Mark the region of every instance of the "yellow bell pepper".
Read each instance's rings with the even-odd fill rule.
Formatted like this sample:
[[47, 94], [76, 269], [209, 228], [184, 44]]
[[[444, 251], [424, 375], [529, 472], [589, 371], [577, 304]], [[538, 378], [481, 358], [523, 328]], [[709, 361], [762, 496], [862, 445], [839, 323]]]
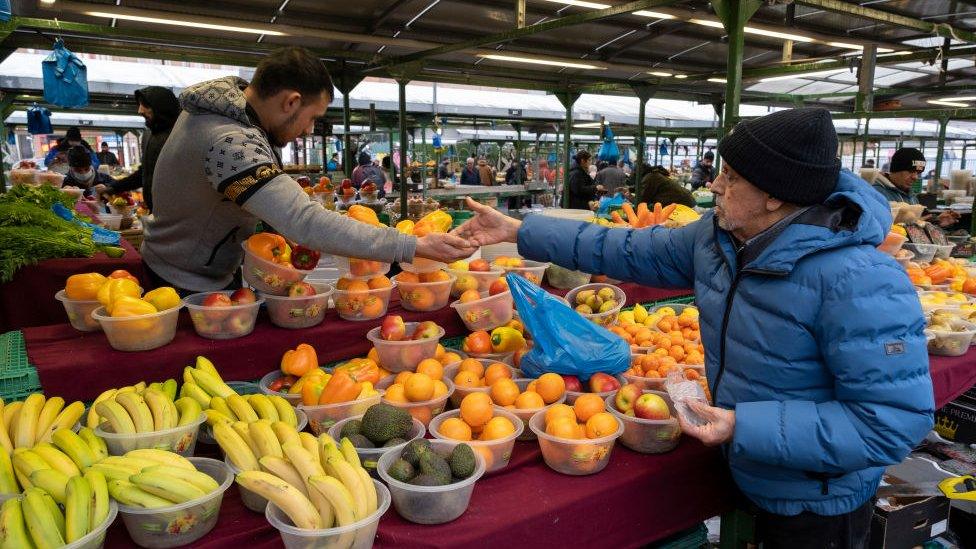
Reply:
[[150, 303], [142, 299], [123, 295], [117, 298], [113, 303], [111, 314], [112, 318], [120, 318], [138, 316], [157, 313], [157, 309]]
[[105, 307], [107, 312], [111, 315], [113, 308], [113, 303], [119, 298], [124, 296], [129, 297], [138, 298], [143, 294], [138, 284], [129, 279], [123, 278], [109, 280], [98, 290], [97, 297], [98, 301]]
[[399, 222], [395, 225], [396, 230], [404, 234], [412, 235], [415, 224], [412, 220], [407, 219]]
[[523, 335], [517, 330], [511, 327], [505, 326], [494, 329], [491, 333], [491, 341], [492, 351], [496, 353], [505, 352], [513, 352], [525, 346], [526, 343]]
[[364, 223], [376, 226], [382, 226], [382, 224], [379, 220], [375, 211], [370, 208], [358, 204], [349, 207], [346, 214], [351, 218]]
[[181, 299], [173, 287], [161, 287], [146, 293], [143, 297], [145, 301], [151, 304], [159, 311], [161, 311], [175, 307], [181, 303]]
[[69, 276], [66, 282], [65, 291], [66, 297], [73, 300], [93, 301], [97, 299], [98, 292], [108, 279], [99, 273], [86, 273]]
[[413, 232], [414, 235], [420, 237], [433, 233], [445, 233], [449, 231], [453, 223], [453, 218], [446, 212], [442, 210], [437, 210], [428, 214], [419, 220], [414, 227]]

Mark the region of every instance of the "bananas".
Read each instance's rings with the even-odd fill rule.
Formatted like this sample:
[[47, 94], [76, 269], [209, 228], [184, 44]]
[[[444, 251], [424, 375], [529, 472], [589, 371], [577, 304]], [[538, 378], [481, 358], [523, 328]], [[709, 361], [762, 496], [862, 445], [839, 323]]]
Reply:
[[151, 388], [147, 388], [143, 395], [143, 397], [149, 409], [153, 424], [152, 430], [160, 431], [176, 427], [179, 420], [179, 413], [173, 401], [162, 391]]
[[[178, 454], [168, 451], [148, 448], [128, 451], [125, 455], [126, 458], [134, 458], [140, 460], [146, 460], [157, 464], [194, 471], [195, 467], [188, 459]], [[143, 468], [152, 466], [152, 464], [146, 463], [142, 463]]]
[[156, 471], [150, 473], [148, 467], [144, 472], [131, 476], [130, 481], [144, 491], [170, 501], [175, 504], [183, 503], [206, 496], [206, 492], [194, 485], [184, 480]]
[[110, 503], [106, 477], [96, 470], [90, 469], [85, 472], [84, 477], [87, 479], [92, 490], [92, 510], [90, 516], [90, 523], [89, 528], [93, 530], [102, 524], [108, 517], [110, 510]]
[[0, 508], [0, 548], [7, 549], [16, 549], [33, 547], [33, 542], [29, 534], [25, 521], [21, 500], [16, 498], [6, 500]]
[[36, 432], [39, 416], [45, 403], [44, 395], [39, 393], [34, 393], [29, 395], [20, 409], [13, 427], [14, 431], [12, 438], [15, 448], [29, 448], [34, 445]]
[[112, 431], [117, 434], [134, 434], [136, 430], [135, 424], [125, 408], [113, 399], [103, 401], [95, 405], [94, 408], [101, 418], [107, 421]]
[[87, 427], [84, 427], [79, 430], [78, 435], [90, 448], [96, 461], [103, 459], [108, 456], [107, 446], [104, 440], [96, 435], [92, 429]]
[[65, 495], [65, 538], [67, 542], [71, 543], [84, 536], [90, 531], [91, 521], [91, 515], [93, 508], [93, 490], [88, 480], [82, 476], [76, 476], [68, 479]]
[[52, 497], [46, 492], [39, 488], [33, 487], [27, 489], [24, 493], [23, 504], [23, 514], [27, 529], [34, 544], [38, 549], [57, 548], [65, 545], [65, 529], [64, 518]]
[[97, 462], [96, 455], [80, 436], [69, 429], [63, 428], [55, 432], [51, 438], [55, 446], [73, 460], [79, 469], [82, 470]]
[[253, 394], [247, 396], [246, 401], [253, 409], [259, 418], [270, 421], [272, 423], [280, 420], [277, 409], [267, 396], [262, 394]]
[[80, 401], [76, 401], [63, 408], [54, 420], [43, 432], [38, 428], [37, 442], [51, 442], [51, 438], [54, 432], [63, 428], [72, 429], [81, 418], [85, 410], [84, 404]]
[[308, 498], [292, 485], [273, 475], [260, 471], [245, 471], [237, 475], [236, 482], [246, 489], [256, 493], [272, 502], [282, 510], [292, 521], [296, 527], [306, 529], [320, 529], [325, 527], [319, 513]]
[[[210, 476], [197, 470], [190, 461], [175, 453], [156, 449], [141, 449], [128, 452], [125, 456], [111, 456], [92, 466], [87, 472], [108, 480], [106, 489], [108, 494], [122, 504], [135, 507], [148, 508], [166, 507], [202, 498], [219, 488], [219, 484]], [[97, 496], [101, 491], [93, 486], [93, 493]]]
[[87, 419], [87, 425], [92, 428], [99, 427], [102, 422], [106, 422], [111, 431], [118, 434], [129, 434], [162, 431], [189, 424], [199, 419], [202, 408], [196, 400], [185, 397], [180, 399], [180, 406], [177, 406], [172, 397], [176, 391], [176, 380], [170, 379], [162, 383], [153, 383], [143, 389], [144, 383], [103, 392], [95, 401]]
[[16, 494], [20, 492], [16, 477], [14, 473], [13, 466], [10, 455], [5, 451], [0, 450], [0, 494]]
[[224, 452], [237, 469], [243, 471], [257, 471], [260, 467], [256, 457], [248, 444], [229, 423], [218, 423], [213, 426], [213, 431], [214, 437]]
[[128, 480], [113, 479], [108, 481], [108, 490], [111, 497], [120, 503], [127, 506], [145, 508], [155, 508], [164, 507], [172, 505], [170, 501], [156, 496], [144, 491]]
[[178, 416], [177, 426], [183, 426], [198, 420], [203, 410], [199, 403], [194, 399], [187, 397], [182, 397], [175, 401], [175, 406]]

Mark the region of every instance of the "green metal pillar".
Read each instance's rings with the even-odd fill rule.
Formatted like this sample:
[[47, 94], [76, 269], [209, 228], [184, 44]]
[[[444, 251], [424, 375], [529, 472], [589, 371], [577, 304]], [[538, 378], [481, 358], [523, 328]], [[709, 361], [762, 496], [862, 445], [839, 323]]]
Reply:
[[661, 132], [659, 130], [655, 132], [655, 137], [654, 160], [654, 165], [656, 166], [660, 164], [659, 160], [660, 146], [660, 136]]
[[4, 158], [2, 144], [7, 141], [8, 130], [4, 122], [12, 113], [15, 108], [13, 103], [14, 97], [12, 94], [5, 94], [0, 101], [0, 193], [7, 192], [7, 185], [5, 175], [5, 171], [3, 168]]
[[516, 129], [515, 154], [514, 162], [516, 162], [515, 172], [516, 178], [515, 182], [518, 185], [524, 184], [519, 167], [519, 163], [521, 162], [521, 145], [522, 139], [521, 124], [515, 123], [511, 125]]
[[728, 133], [738, 120], [742, 86], [742, 66], [744, 46], [744, 32], [745, 24], [762, 4], [761, 0], [712, 0], [712, 4], [728, 35], [728, 56], [726, 74], [726, 84], [723, 135]]
[[960, 168], [962, 169], [966, 169], [966, 156], [967, 150], [970, 145], [969, 144], [964, 142], [963, 144], [961, 156], [961, 164]]
[[857, 158], [856, 151], [860, 130], [860, 119], [858, 119], [856, 125], [852, 140], [852, 150], [851, 171], [855, 170], [856, 156]]
[[676, 145], [677, 137], [670, 137], [670, 148], [669, 152], [670, 156], [670, 171], [671, 169], [673, 172], [674, 166], [676, 149]]
[[[946, 134], [949, 120], [947, 117], [939, 118], [939, 134], [937, 148], [937, 156], [935, 166], [935, 175], [936, 183], [941, 178]], [[938, 182], [937, 184], [936, 191], [938, 188]]]
[[869, 140], [869, 130], [870, 118], [866, 119], [865, 120], [864, 132], [862, 148], [861, 167], [865, 164], [867, 156], [867, 152]]
[[567, 91], [557, 95], [560, 101], [563, 105], [566, 111], [564, 126], [564, 162], [562, 204], [563, 208], [569, 208], [569, 197], [568, 180], [569, 172], [572, 166], [571, 143], [571, 136], [573, 120], [572, 111], [573, 106], [580, 96], [579, 92]]
[[637, 133], [635, 137], [635, 143], [637, 151], [637, 155], [634, 172], [635, 176], [635, 195], [639, 201], [641, 194], [641, 188], [642, 178], [645, 171], [646, 139], [646, 105], [649, 100], [655, 93], [657, 86], [645, 85], [631, 85], [639, 101]]
[[[427, 169], [426, 162], [429, 157], [427, 156], [426, 129], [426, 124], [421, 123], [420, 129], [421, 133], [421, 150], [422, 152], [420, 161], [421, 181], [423, 188], [423, 196], [426, 197], [428, 189], [427, 178]], [[434, 176], [436, 177], [439, 166], [435, 166]], [[418, 156], [415, 149], [413, 157], [416, 161]], [[414, 143], [416, 146], [416, 138], [414, 138]]]
[[398, 79], [398, 107], [400, 143], [400, 194], [401, 209], [400, 207], [401, 220], [408, 219], [408, 191], [409, 187], [408, 183], [407, 164], [407, 145], [406, 110], [406, 86], [409, 80]]

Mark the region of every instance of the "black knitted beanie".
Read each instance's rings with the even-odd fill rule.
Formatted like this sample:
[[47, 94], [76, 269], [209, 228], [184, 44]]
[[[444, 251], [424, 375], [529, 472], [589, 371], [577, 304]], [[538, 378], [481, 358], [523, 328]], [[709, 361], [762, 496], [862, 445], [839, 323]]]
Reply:
[[719, 144], [718, 151], [724, 161], [749, 182], [775, 198], [798, 205], [820, 204], [834, 191], [841, 166], [837, 157], [838, 139], [828, 110], [820, 108], [799, 108], [776, 112], [766, 116], [741, 122]]

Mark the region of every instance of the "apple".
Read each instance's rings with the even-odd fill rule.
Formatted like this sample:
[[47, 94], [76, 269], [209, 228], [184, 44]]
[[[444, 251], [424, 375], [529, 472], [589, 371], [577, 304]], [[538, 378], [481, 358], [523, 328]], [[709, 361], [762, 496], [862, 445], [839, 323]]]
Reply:
[[340, 188], [345, 189], [349, 189], [353, 187], [352, 181], [349, 179], [344, 179], [341, 183]]
[[293, 283], [289, 286], [288, 295], [290, 297], [306, 297], [315, 295], [316, 291], [314, 287], [307, 282], [302, 281]]
[[467, 303], [480, 300], [481, 296], [477, 289], [472, 289], [464, 291], [460, 296], [459, 299], [459, 303]]
[[470, 290], [478, 291], [479, 285], [477, 279], [473, 276], [468, 274], [458, 275], [453, 288], [456, 295], [460, 295]]
[[614, 391], [620, 388], [620, 384], [618, 380], [609, 374], [598, 372], [590, 376], [589, 385], [590, 391], [594, 393], [598, 393]]
[[401, 341], [406, 339], [406, 330], [404, 322], [401, 316], [397, 315], [388, 315], [382, 320], [380, 335], [382, 340], [389, 341]]
[[201, 335], [214, 335], [220, 333], [222, 326], [220, 321], [210, 321], [205, 314], [195, 312], [190, 315], [194, 322], [194, 326], [197, 332]]
[[242, 336], [247, 334], [253, 329], [254, 321], [252, 311], [243, 310], [231, 315], [224, 322], [224, 330], [238, 336]]
[[232, 303], [235, 305], [254, 303], [257, 299], [255, 294], [250, 288], [240, 288], [233, 292], [230, 297]]
[[493, 282], [492, 283], [489, 288], [489, 295], [492, 296], [503, 293], [509, 290], [509, 286], [506, 279], [500, 277]]
[[411, 338], [414, 340], [438, 338], [440, 332], [440, 328], [434, 321], [422, 321], [416, 328]]
[[581, 393], [583, 392], [583, 388], [581, 383], [577, 376], [570, 375], [562, 375], [566, 389], [566, 391]]
[[201, 304], [204, 308], [204, 315], [207, 320], [211, 322], [220, 322], [224, 320], [230, 315], [230, 311], [220, 310], [233, 306], [231, 299], [226, 294], [220, 293], [212, 293], [205, 296]]
[[478, 259], [471, 261], [468, 265], [468, 270], [474, 272], [487, 272], [491, 270], [489, 263], [483, 259]]
[[298, 380], [297, 376], [290, 375], [286, 375], [278, 378], [271, 382], [268, 388], [270, 391], [286, 393]]
[[[531, 350], [531, 347], [525, 346], [515, 352], [513, 356], [513, 364], [516, 369], [520, 368], [521, 358]], [[572, 376], [562, 376], [564, 379], [568, 377], [576, 377]], [[576, 379], [577, 384], [580, 382]]]
[[617, 391], [614, 402], [618, 411], [625, 413], [633, 409], [635, 401], [643, 394], [641, 389], [637, 384], [629, 383], [624, 385]]
[[642, 419], [657, 420], [665, 420], [671, 417], [670, 411], [666, 402], [661, 396], [653, 393], [647, 393], [641, 395], [635, 402], [633, 407], [635, 416]]

